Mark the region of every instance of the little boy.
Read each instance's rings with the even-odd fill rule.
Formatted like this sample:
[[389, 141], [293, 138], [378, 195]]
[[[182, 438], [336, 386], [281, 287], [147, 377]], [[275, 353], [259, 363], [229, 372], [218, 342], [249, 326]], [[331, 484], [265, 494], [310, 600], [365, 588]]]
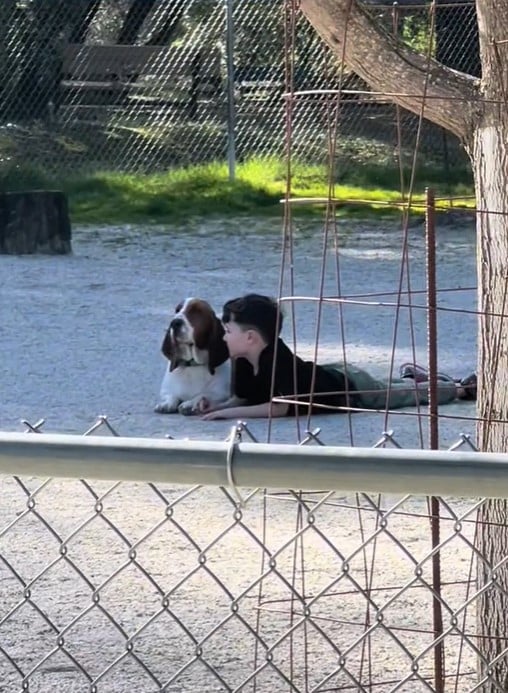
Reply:
[[[269, 297], [257, 294], [249, 294], [229, 301], [224, 305], [222, 320], [225, 330], [225, 339], [233, 365], [232, 397], [214, 410], [202, 406], [205, 420], [234, 418], [279, 417], [307, 412], [310, 406], [314, 413], [345, 411], [349, 407], [380, 409], [385, 407], [396, 408], [428, 403], [428, 383], [420, 382], [421, 369], [415, 368], [402, 378], [394, 379], [389, 383], [374, 378], [365, 371], [349, 364], [318, 365], [311, 361], [304, 361], [293, 353], [279, 336], [282, 326], [282, 315], [276, 302]], [[451, 378], [442, 375], [438, 383], [438, 400], [440, 404], [450, 402], [463, 395], [463, 389]], [[288, 401], [271, 401], [273, 398], [287, 398]]]

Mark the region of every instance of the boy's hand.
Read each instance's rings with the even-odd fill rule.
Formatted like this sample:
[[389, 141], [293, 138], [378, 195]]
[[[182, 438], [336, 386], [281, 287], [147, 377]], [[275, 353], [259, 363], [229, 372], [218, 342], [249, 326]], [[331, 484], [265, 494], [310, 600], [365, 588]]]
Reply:
[[200, 414], [201, 414], [208, 412], [211, 408], [211, 404], [207, 397], [202, 397], [199, 401], [195, 407], [195, 413]]
[[206, 421], [211, 420], [224, 419], [229, 418], [229, 412], [226, 408], [225, 410], [221, 410], [211, 411], [202, 415], [201, 419]]
[[226, 414], [228, 410], [226, 409], [218, 409], [214, 411], [210, 402], [206, 397], [202, 397], [197, 406], [196, 410], [198, 414], [204, 414], [201, 418], [203, 420], [212, 420], [224, 418], [228, 418]]

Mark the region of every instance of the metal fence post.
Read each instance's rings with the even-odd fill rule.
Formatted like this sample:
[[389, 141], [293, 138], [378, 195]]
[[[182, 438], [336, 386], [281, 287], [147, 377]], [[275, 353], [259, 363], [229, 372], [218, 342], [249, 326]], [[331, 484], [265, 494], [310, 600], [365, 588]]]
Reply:
[[[426, 192], [425, 224], [426, 230], [426, 258], [427, 292], [428, 361], [429, 371], [429, 448], [436, 451], [439, 447], [437, 387], [437, 305], [436, 260], [435, 209], [435, 200], [434, 191], [427, 187]], [[433, 612], [434, 632], [437, 643], [434, 649], [434, 668], [436, 693], [443, 693], [444, 689], [445, 664], [443, 643], [440, 639], [443, 632], [443, 621], [441, 603], [441, 557], [437, 550], [432, 557]], [[431, 511], [430, 515], [432, 543], [433, 550], [440, 544], [440, 505], [439, 498], [432, 496], [430, 500]]]
[[227, 112], [228, 128], [228, 134], [227, 153], [229, 177], [230, 182], [235, 181], [235, 169], [236, 165], [235, 142], [236, 119], [235, 102], [234, 45], [235, 41], [234, 36], [233, 0], [225, 0], [226, 4], [226, 58], [227, 80], [227, 96], [228, 108]]

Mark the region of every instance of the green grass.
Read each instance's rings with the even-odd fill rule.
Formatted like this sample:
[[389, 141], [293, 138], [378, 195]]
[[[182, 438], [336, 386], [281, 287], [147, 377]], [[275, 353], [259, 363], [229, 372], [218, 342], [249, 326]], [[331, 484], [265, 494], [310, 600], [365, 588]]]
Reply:
[[[131, 175], [108, 172], [61, 177], [52, 177], [35, 168], [21, 167], [0, 170], [0, 190], [61, 189], [67, 193], [73, 222], [93, 224], [137, 223], [180, 223], [191, 217], [231, 216], [238, 215], [281, 215], [280, 201], [287, 193], [287, 165], [273, 158], [258, 158], [237, 165], [235, 182], [229, 180], [227, 165], [218, 163], [188, 167], [151, 175]], [[340, 215], [365, 217], [396, 213], [396, 206], [389, 205], [401, 200], [398, 168], [356, 163], [338, 175], [332, 192], [341, 202], [338, 208]], [[423, 202], [425, 186], [432, 186], [438, 195], [472, 195], [472, 187], [467, 170], [454, 171], [454, 181], [448, 175], [445, 190], [443, 182], [445, 177], [442, 170], [427, 166], [420, 170], [414, 187], [413, 202]], [[328, 174], [323, 166], [294, 163], [292, 173], [291, 198], [327, 198], [329, 193]], [[322, 214], [323, 206], [294, 205], [294, 213], [298, 215]], [[463, 205], [474, 206], [470, 200]]]

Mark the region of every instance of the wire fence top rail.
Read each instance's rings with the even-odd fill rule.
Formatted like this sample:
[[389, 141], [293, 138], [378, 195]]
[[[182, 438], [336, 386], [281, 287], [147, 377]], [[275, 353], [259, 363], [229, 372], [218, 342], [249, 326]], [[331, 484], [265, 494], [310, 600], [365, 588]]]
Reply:
[[389, 449], [329, 446], [311, 446], [241, 442], [233, 437], [224, 442], [93, 436], [85, 437], [63, 434], [45, 434], [41, 436], [28, 436], [23, 433], [0, 433], [0, 472], [8, 474], [136, 481], [145, 481], [244, 487], [252, 486], [361, 491], [431, 495], [481, 496], [495, 498], [508, 497], [508, 454], [455, 451], [410, 449]]

